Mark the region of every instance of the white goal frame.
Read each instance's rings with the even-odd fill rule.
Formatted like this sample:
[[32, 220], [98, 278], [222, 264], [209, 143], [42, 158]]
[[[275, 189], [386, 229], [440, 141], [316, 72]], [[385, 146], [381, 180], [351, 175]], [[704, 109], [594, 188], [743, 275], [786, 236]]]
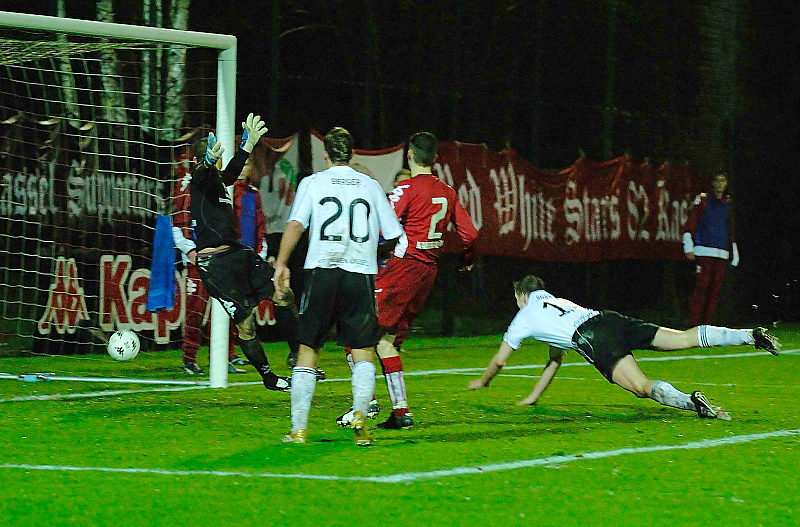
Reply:
[[[186, 45], [209, 48], [218, 50], [216, 134], [223, 144], [229, 146], [223, 154], [223, 162], [227, 163], [234, 156], [235, 108], [236, 95], [237, 41], [236, 36], [208, 33], [83, 20], [0, 11], [0, 27], [46, 31], [156, 43]], [[230, 319], [219, 302], [213, 299], [211, 320], [209, 385], [213, 388], [225, 388], [228, 384], [228, 347]]]

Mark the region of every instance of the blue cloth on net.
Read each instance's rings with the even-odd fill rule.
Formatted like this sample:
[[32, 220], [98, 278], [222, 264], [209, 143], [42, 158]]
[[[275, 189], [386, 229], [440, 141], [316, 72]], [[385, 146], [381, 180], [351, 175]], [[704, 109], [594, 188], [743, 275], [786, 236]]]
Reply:
[[170, 216], [160, 214], [157, 218], [153, 244], [153, 251], [150, 280], [146, 310], [153, 312], [158, 312], [162, 310], [169, 310], [173, 308], [177, 287], [175, 276], [175, 255], [171, 227]]

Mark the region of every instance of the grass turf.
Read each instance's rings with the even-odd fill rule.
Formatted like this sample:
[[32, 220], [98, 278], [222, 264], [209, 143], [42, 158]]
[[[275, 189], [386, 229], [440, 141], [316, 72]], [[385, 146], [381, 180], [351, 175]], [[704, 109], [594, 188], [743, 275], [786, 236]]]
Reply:
[[[755, 351], [751, 348], [719, 348], [676, 353], [636, 352], [648, 376], [666, 380], [685, 391], [700, 389], [732, 414], [732, 422], [699, 420], [695, 415], [638, 399], [609, 383], [573, 353], [537, 407], [518, 407], [513, 404], [531, 391], [548, 353], [542, 344], [526, 344], [513, 355], [509, 365], [540, 365], [521, 369], [508, 368], [486, 390], [467, 392], [466, 382], [482, 371], [501, 339], [492, 337], [411, 340], [403, 355], [409, 399], [417, 424], [406, 431], [375, 431], [376, 445], [368, 450], [354, 447], [351, 433], [332, 422], [351, 402], [348, 372], [340, 350], [329, 344], [321, 360], [331, 382], [318, 383], [311, 415], [308, 445], [282, 445], [279, 440], [289, 427], [289, 395], [265, 391], [259, 384], [234, 385], [225, 390], [154, 391], [156, 387], [106, 383], [0, 381], [0, 477], [0, 524], [4, 525], [342, 525], [360, 522], [373, 525], [474, 525], [478, 524], [596, 525], [601, 524], [704, 525], [716, 520], [731, 525], [787, 525], [800, 523], [798, 434], [699, 449], [640, 452], [596, 459], [568, 458], [535, 466], [512, 468], [514, 463], [548, 457], [688, 443], [800, 428], [800, 405], [797, 401], [799, 354], [723, 357], [730, 354]], [[178, 352], [145, 353], [129, 363], [117, 363], [104, 356], [3, 358], [1, 370], [16, 373], [43, 371], [59, 374], [183, 379]], [[429, 475], [404, 483], [346, 479], [451, 470], [460, 467], [486, 467], [476, 473]], [[99, 393], [109, 390], [133, 390], [137, 393], [44, 400], [14, 400], [21, 397]], [[800, 348], [796, 327], [779, 332], [786, 350]], [[62, 467], [102, 467], [150, 470], [144, 473], [66, 470]], [[267, 351], [277, 366], [285, 356], [284, 346], [270, 344]], [[247, 375], [230, 376], [230, 382], [259, 382], [251, 367]], [[377, 380], [378, 399], [388, 407], [385, 384]], [[652, 360], [702, 354], [706, 359]], [[304, 479], [298, 475], [334, 476], [340, 479]], [[507, 470], [489, 471], [497, 463], [511, 463]], [[466, 368], [475, 372], [419, 373]], [[44, 464], [63, 468], [39, 471]]]

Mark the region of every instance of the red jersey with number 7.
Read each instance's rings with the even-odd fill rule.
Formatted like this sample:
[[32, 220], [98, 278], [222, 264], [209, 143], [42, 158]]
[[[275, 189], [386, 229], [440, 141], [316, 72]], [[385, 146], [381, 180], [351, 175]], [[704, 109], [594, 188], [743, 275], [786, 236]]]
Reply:
[[477, 232], [469, 215], [460, 203], [453, 188], [431, 174], [421, 174], [399, 184], [389, 195], [390, 202], [407, 236], [407, 247], [399, 246], [394, 254], [400, 254], [404, 251], [403, 257], [410, 257], [425, 263], [437, 263], [439, 254], [444, 244], [443, 235], [449, 224], [453, 225], [463, 244], [462, 250], [464, 259], [463, 264], [468, 265], [472, 263]]

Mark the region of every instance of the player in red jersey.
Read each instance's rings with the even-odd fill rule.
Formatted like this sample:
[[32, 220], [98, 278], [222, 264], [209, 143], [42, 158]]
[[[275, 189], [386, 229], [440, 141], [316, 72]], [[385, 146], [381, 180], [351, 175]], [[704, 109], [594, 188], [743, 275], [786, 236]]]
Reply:
[[[413, 417], [408, 406], [401, 358], [393, 343], [398, 332], [405, 332], [421, 309], [431, 290], [437, 273], [439, 256], [444, 244], [443, 235], [448, 225], [452, 224], [463, 243], [463, 256], [462, 269], [466, 270], [471, 268], [477, 232], [469, 215], [459, 202], [454, 189], [434, 176], [431, 169], [436, 155], [437, 138], [429, 132], [420, 132], [409, 137], [407, 157], [412, 178], [400, 183], [388, 197], [405, 233], [395, 250], [394, 257], [377, 273], [375, 285], [378, 320], [385, 333], [376, 348], [383, 370], [393, 408], [391, 416], [377, 427], [391, 429], [407, 428], [413, 424]], [[348, 413], [336, 420], [340, 425], [347, 426]]]

